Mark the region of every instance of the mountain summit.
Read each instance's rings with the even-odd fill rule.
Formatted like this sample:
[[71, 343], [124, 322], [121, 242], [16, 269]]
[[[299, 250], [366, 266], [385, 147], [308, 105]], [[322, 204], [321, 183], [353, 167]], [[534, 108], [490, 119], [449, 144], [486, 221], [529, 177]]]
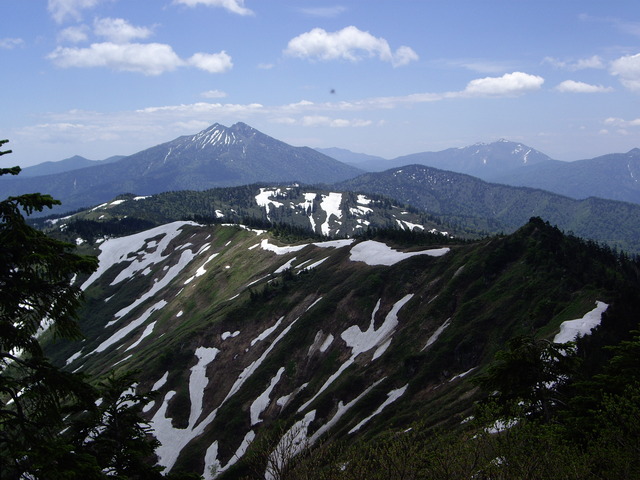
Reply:
[[354, 177], [363, 171], [347, 165], [307, 147], [294, 147], [264, 134], [244, 123], [237, 123], [228, 128], [217, 123], [194, 135], [183, 136], [123, 158], [117, 162], [78, 169], [53, 175], [25, 178], [2, 179], [2, 189], [8, 196], [27, 191], [46, 191], [62, 202], [63, 206], [55, 211], [62, 212], [107, 202], [120, 194], [132, 192], [141, 195], [149, 195], [166, 191], [187, 190], [204, 190], [217, 187], [242, 185], [260, 182], [332, 183]]
[[484, 179], [488, 179], [523, 166], [527, 166], [551, 160], [548, 156], [532, 148], [522, 144], [503, 139], [490, 143], [478, 143], [464, 147], [452, 148], [437, 152], [425, 152], [399, 157], [392, 161], [396, 165], [421, 164], [441, 169], [463, 173]]

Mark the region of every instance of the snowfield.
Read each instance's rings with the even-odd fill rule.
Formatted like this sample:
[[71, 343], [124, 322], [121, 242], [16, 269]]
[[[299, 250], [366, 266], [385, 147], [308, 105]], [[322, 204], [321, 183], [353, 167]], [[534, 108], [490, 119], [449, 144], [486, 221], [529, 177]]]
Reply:
[[391, 266], [407, 258], [418, 255], [426, 255], [436, 257], [442, 256], [449, 252], [450, 248], [443, 248], [414, 252], [400, 252], [393, 249], [383, 243], [377, 241], [369, 240], [355, 245], [351, 250], [350, 260], [355, 261], [360, 261], [372, 266], [379, 265]]
[[563, 322], [560, 327], [560, 332], [555, 336], [553, 341], [556, 343], [564, 343], [576, 340], [578, 337], [590, 334], [592, 329], [599, 325], [602, 318], [602, 314], [608, 309], [608, 304], [600, 301], [596, 301], [596, 307], [592, 310], [586, 313], [584, 317]]

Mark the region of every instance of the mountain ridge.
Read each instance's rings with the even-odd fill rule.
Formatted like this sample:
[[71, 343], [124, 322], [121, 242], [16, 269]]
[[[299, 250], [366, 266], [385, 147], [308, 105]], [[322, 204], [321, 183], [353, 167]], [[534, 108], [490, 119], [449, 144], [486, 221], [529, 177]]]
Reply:
[[421, 165], [411, 165], [382, 172], [368, 173], [335, 185], [338, 190], [353, 190], [384, 195], [442, 217], [453, 226], [472, 225], [476, 230], [495, 233], [513, 231], [533, 216], [539, 216], [568, 232], [634, 253], [640, 252], [640, 222], [634, 219], [640, 218], [640, 205], [591, 197], [580, 201], [547, 191], [526, 187], [517, 187], [490, 183], [469, 175], [451, 172]]
[[237, 123], [230, 127], [215, 124], [197, 134], [184, 136], [123, 158], [111, 164], [94, 166], [40, 177], [0, 179], [0, 185], [7, 194], [12, 195], [27, 191], [48, 191], [53, 197], [62, 201], [62, 206], [54, 208], [55, 212], [65, 212], [109, 201], [117, 195], [130, 192], [145, 195], [174, 190], [202, 190], [215, 187], [247, 184], [259, 181], [320, 183], [330, 183], [359, 174], [361, 170], [348, 166], [307, 147], [293, 147], [266, 135], [242, 123]]
[[112, 368], [141, 371], [137, 391], [157, 390], [157, 396], [145, 413], [162, 445], [158, 451], [159, 463], [167, 468], [201, 473], [206, 478], [242, 478], [262, 439], [275, 435], [276, 444], [267, 444], [270, 452], [289, 435], [297, 435], [310, 445], [341, 440], [355, 442], [376, 435], [383, 429], [407, 430], [419, 424], [462, 428], [480, 394], [471, 379], [481, 374], [498, 347], [517, 333], [534, 331], [552, 340], [563, 321], [583, 318], [605, 301], [607, 307], [594, 338], [613, 329], [632, 328], [634, 320], [618, 313], [633, 310], [623, 292], [636, 289], [638, 279], [618, 267], [619, 260], [610, 252], [568, 236], [539, 219], [532, 219], [514, 234], [462, 244], [415, 246], [408, 237], [394, 241], [382, 238], [282, 243], [268, 232], [235, 225], [205, 225], [184, 221], [165, 224], [130, 236], [108, 239], [82, 248], [100, 248], [100, 270], [82, 282], [87, 300], [79, 315], [86, 341], [56, 343], [47, 350], [57, 363], [95, 376]]

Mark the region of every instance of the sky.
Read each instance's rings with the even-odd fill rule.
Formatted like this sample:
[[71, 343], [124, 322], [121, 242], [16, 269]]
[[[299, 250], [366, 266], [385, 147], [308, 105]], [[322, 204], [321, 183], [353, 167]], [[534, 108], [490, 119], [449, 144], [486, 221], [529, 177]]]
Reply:
[[0, 137], [11, 141], [2, 148], [14, 151], [1, 162], [26, 166], [80, 155], [93, 160], [134, 153], [184, 135], [192, 135], [215, 123], [230, 126], [240, 121], [293, 146], [338, 147], [387, 158], [505, 139], [523, 143], [559, 160], [578, 160], [640, 147], [640, 1], [621, 0], [187, 0], [0, 0], [3, 21], [0, 27], [1, 96]]

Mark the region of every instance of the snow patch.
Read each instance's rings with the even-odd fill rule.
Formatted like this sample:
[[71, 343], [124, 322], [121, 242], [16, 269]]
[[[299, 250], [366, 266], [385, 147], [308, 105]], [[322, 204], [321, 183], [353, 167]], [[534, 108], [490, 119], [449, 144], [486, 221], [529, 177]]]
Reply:
[[372, 313], [369, 328], [364, 332], [356, 325], [349, 327], [340, 336], [351, 350], [351, 356], [340, 366], [338, 370], [331, 375], [314, 395], [297, 410], [301, 413], [351, 365], [360, 354], [376, 348], [372, 360], [376, 359], [383, 354], [390, 344], [391, 338], [398, 323], [398, 312], [413, 296], [413, 294], [409, 294], [394, 304], [391, 310], [387, 315], [382, 325], [376, 331], [375, 326], [375, 316], [380, 307], [381, 300], [379, 299]]
[[449, 326], [450, 322], [450, 318], [449, 318], [439, 327], [434, 332], [427, 341], [425, 345], [422, 349], [421, 351], [424, 351], [426, 349], [436, 341], [444, 330]]
[[279, 382], [281, 377], [285, 370], [284, 366], [280, 368], [276, 374], [272, 379], [266, 390], [251, 404], [250, 408], [251, 426], [253, 426], [263, 421], [259, 417], [270, 404], [270, 396], [277, 383]]
[[383, 243], [371, 240], [369, 240], [359, 243], [352, 247], [350, 257], [350, 261], [360, 261], [372, 266], [381, 265], [390, 266], [413, 256], [420, 255], [426, 255], [436, 257], [442, 256], [449, 252], [449, 248], [443, 248], [412, 252], [400, 252], [391, 248]]
[[596, 301], [596, 307], [592, 310], [588, 312], [581, 318], [563, 322], [560, 326], [560, 332], [555, 336], [553, 341], [556, 343], [564, 343], [576, 340], [579, 337], [590, 334], [592, 329], [599, 325], [602, 319], [602, 315], [607, 309], [609, 305], [600, 301]]
[[408, 384], [403, 387], [390, 391], [387, 395], [387, 399], [369, 416], [364, 419], [360, 422], [348, 432], [349, 434], [353, 433], [357, 431], [368, 422], [375, 416], [381, 413], [386, 407], [400, 398], [405, 392], [408, 386]]

